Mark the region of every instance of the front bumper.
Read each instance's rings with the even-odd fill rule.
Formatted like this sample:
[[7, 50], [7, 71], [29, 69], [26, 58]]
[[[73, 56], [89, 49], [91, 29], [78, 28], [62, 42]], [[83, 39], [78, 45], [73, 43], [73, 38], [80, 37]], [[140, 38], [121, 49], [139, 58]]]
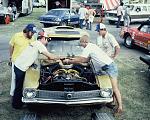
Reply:
[[59, 104], [70, 105], [87, 104], [96, 104], [105, 103], [109, 103], [113, 101], [113, 97], [112, 96], [110, 97], [105, 98], [100, 96], [100, 90], [83, 91], [76, 92], [72, 92], [56, 91], [49, 91], [41, 90], [37, 90], [36, 92], [36, 96], [32, 98], [22, 97], [22, 101], [25, 103], [35, 103], [52, 104]]
[[58, 104], [69, 105], [73, 105], [88, 104], [96, 104], [105, 103], [109, 103], [113, 101], [113, 98], [95, 98], [85, 99], [71, 100], [65, 100], [51, 99], [30, 99], [22, 98], [22, 101], [25, 103], [35, 103], [50, 104]]
[[61, 23], [58, 21], [40, 21], [40, 23], [45, 24], [50, 24], [59, 25]]

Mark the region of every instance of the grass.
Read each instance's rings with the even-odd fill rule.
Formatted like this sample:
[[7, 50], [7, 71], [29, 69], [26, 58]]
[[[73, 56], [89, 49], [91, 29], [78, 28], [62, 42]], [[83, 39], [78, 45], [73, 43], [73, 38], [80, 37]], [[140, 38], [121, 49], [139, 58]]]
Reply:
[[[123, 52], [121, 52], [116, 61], [118, 65], [119, 71], [119, 75], [118, 82], [119, 80], [119, 85], [122, 95], [124, 111], [122, 115], [120, 117], [116, 117], [117, 120], [149, 120], [150, 118], [150, 82], [147, 70], [146, 71], [147, 66], [138, 59], [140, 58], [136, 58], [128, 53], [128, 60], [127, 57], [127, 53]], [[10, 84], [11, 78], [11, 68], [7, 64], [8, 61], [3, 61], [5, 62], [0, 63], [0, 120], [18, 120], [22, 117], [23, 117], [25, 113], [30, 113], [30, 111], [26, 108], [25, 108], [21, 110], [14, 110], [11, 106], [11, 99], [9, 95]], [[46, 109], [45, 111], [39, 110], [42, 116], [42, 120], [90, 120], [90, 116], [93, 111], [99, 112], [103, 112], [112, 113], [112, 110], [108, 108], [104, 107], [100, 110], [99, 107], [61, 107], [59, 106], [55, 108]], [[2, 25], [4, 29], [0, 29], [0, 33], [4, 33], [7, 32], [8, 35], [12, 35], [13, 33], [17, 32], [23, 28], [27, 23], [31, 22], [35, 24], [39, 27], [43, 26], [37, 20], [38, 16], [44, 13], [44, 9], [34, 9], [32, 16], [28, 16], [19, 18], [16, 22], [12, 23], [6, 27]], [[9, 27], [11, 31], [6, 31], [8, 30]], [[15, 28], [16, 25], [17, 29], [13, 29]], [[44, 112], [47, 111], [49, 112]]]

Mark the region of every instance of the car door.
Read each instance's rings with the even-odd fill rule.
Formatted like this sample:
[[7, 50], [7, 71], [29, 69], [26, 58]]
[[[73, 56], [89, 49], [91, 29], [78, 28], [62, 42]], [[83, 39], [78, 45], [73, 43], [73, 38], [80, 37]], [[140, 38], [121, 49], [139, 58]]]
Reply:
[[137, 41], [141, 47], [143, 47], [147, 49], [148, 49], [149, 46], [150, 48], [150, 25], [143, 25], [140, 29], [136, 36]]

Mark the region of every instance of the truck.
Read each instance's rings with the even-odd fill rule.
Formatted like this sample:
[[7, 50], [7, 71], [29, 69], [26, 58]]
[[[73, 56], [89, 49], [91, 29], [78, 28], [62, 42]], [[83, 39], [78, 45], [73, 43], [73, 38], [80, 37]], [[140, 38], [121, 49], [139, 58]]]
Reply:
[[46, 0], [46, 12], [47, 12], [52, 9], [59, 8], [57, 7], [64, 8], [71, 8], [71, 0]]

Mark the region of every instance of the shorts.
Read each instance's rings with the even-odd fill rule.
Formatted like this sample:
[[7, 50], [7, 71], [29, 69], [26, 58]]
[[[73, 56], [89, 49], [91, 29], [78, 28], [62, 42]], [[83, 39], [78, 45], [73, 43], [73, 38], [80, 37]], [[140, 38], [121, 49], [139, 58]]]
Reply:
[[109, 64], [111, 65], [106, 65], [102, 67], [102, 70], [106, 72], [110, 77], [116, 79], [118, 76], [118, 69], [116, 64], [114, 63]]

